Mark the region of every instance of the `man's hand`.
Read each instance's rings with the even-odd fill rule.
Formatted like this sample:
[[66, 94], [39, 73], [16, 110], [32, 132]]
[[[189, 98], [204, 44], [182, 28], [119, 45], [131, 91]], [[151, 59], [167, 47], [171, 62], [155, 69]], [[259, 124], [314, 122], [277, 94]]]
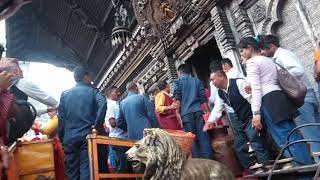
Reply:
[[[9, 155], [8, 148], [2, 144], [0, 144], [0, 176], [2, 171], [4, 170], [2, 169], [7, 169], [9, 166]], [[1, 175], [0, 177], [1, 179]]]
[[94, 134], [98, 134], [98, 130], [96, 128], [92, 128], [91, 133]]
[[12, 76], [12, 74], [8, 73], [3, 71], [3, 72], [0, 73], [0, 92], [5, 91], [10, 85], [10, 80]]
[[207, 122], [207, 124], [206, 122], [203, 128], [203, 131], [207, 131], [214, 128], [215, 126], [215, 124], [211, 122]]
[[169, 106], [167, 106], [167, 110], [177, 109], [180, 107], [175, 103], [174, 102]]
[[40, 121], [36, 120], [32, 126], [31, 127], [32, 130], [39, 129], [40, 129], [42, 125]]
[[176, 116], [182, 130], [183, 126], [183, 123], [180, 113], [177, 113]]
[[110, 118], [109, 121], [110, 126], [113, 128], [117, 127], [116, 126], [116, 122], [115, 118]]
[[247, 94], [251, 94], [252, 92], [251, 86], [245, 86], [245, 91]]
[[263, 127], [262, 123], [261, 122], [261, 115], [259, 114], [256, 115], [255, 114], [252, 120], [252, 127], [258, 131], [260, 131]]
[[318, 81], [320, 80], [320, 61], [315, 61], [314, 70], [314, 76], [317, 82]]

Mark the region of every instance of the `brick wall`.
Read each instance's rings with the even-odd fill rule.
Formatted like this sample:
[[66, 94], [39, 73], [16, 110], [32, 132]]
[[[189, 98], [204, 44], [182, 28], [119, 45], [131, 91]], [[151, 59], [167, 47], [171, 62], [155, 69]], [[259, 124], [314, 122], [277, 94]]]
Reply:
[[[312, 43], [312, 38], [308, 35], [304, 26], [301, 18], [296, 8], [295, 1], [291, 0], [285, 3], [281, 12], [282, 17], [283, 21], [283, 24], [281, 24], [276, 32], [280, 38], [280, 42], [282, 46], [287, 48], [291, 50], [296, 53], [299, 58], [301, 58], [302, 62], [306, 69], [309, 78], [314, 85], [313, 72], [313, 57], [314, 47]], [[316, 6], [314, 8], [311, 2], [315, 3], [319, 0], [301, 0], [309, 3], [306, 4], [307, 8], [312, 7], [313, 10]], [[317, 22], [317, 27], [320, 22], [319, 15], [318, 18], [313, 17], [311, 18], [316, 21], [313, 22]], [[320, 8], [318, 7], [317, 11], [320, 12]], [[312, 15], [315, 16], [315, 14]]]
[[318, 40], [320, 40], [320, 1], [318, 0], [300, 0], [303, 5], [305, 8], [306, 13], [308, 16], [311, 22], [314, 29], [313, 30]]

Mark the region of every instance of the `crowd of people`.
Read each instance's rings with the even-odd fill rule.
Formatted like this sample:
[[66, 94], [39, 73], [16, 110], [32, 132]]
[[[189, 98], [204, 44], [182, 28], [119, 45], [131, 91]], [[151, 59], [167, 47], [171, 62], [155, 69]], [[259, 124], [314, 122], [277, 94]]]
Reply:
[[[263, 35], [259, 36], [242, 38], [238, 45], [242, 61], [245, 66], [246, 76], [239, 72], [233, 65], [231, 60], [226, 58], [213, 62], [210, 66], [210, 94], [206, 90], [202, 81], [192, 75], [191, 68], [184, 63], [177, 68], [178, 78], [171, 83], [160, 81], [149, 92], [149, 97], [139, 94], [138, 84], [129, 81], [126, 85], [127, 95], [120, 101], [121, 94], [116, 86], [107, 87], [103, 93], [92, 86], [93, 76], [89, 69], [82, 67], [75, 68], [74, 75], [76, 86], [62, 93], [59, 103], [32, 83], [24, 80], [22, 71], [17, 60], [10, 58], [3, 58], [0, 62], [1, 120], [0, 127], [4, 128], [11, 114], [2, 110], [11, 108], [7, 105], [8, 94], [14, 94], [14, 99], [27, 101], [29, 96], [49, 106], [44, 110], [37, 110], [38, 114], [49, 113], [51, 120], [47, 128], [37, 124], [32, 125], [33, 130], [48, 135], [55, 140], [57, 153], [65, 162], [64, 172], [68, 179], [90, 179], [90, 174], [88, 152], [86, 136], [94, 131], [102, 135], [121, 139], [142, 140], [144, 128], [158, 128], [191, 132], [197, 136], [192, 146], [192, 158], [200, 158], [213, 159], [214, 155], [211, 146], [211, 138], [208, 133], [216, 124], [225, 111], [228, 115], [229, 121], [234, 133], [234, 148], [244, 169], [248, 170], [255, 163], [248, 153], [249, 145], [254, 149], [257, 162], [264, 165], [265, 170], [268, 170], [273, 153], [268, 145], [274, 145], [278, 151], [284, 147], [288, 135], [296, 126], [312, 123], [320, 123], [318, 99], [301, 61], [293, 52], [281, 47], [277, 36], [271, 35]], [[100, 173], [111, 171], [118, 173], [132, 173], [132, 167], [125, 157], [126, 147], [99, 145], [98, 148]], [[281, 67], [285, 69], [292, 75], [304, 83], [307, 89], [303, 105], [298, 104], [289, 97], [279, 84], [279, 76], [278, 71]], [[290, 152], [285, 150], [284, 157], [291, 157], [291, 152], [295, 159], [295, 164], [310, 164], [320, 160], [316, 157], [312, 157], [310, 153], [320, 152], [320, 143], [310, 143], [310, 151], [305, 143], [291, 145]], [[319, 130], [320, 126], [303, 128], [290, 136], [290, 141], [305, 139], [320, 140]], [[320, 87], [320, 43], [319, 48], [315, 53], [315, 77]], [[1, 130], [1, 152], [5, 149], [8, 142], [5, 134]], [[7, 167], [5, 156], [1, 156], [1, 164]], [[111, 168], [107, 166], [109, 160]], [[267, 136], [272, 137], [266, 140]], [[60, 143], [63, 147], [63, 153]]]

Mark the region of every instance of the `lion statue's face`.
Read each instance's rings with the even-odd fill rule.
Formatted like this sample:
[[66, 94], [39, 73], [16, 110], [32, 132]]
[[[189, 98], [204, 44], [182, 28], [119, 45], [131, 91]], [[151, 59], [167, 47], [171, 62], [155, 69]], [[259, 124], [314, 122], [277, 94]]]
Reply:
[[144, 141], [142, 140], [141, 140], [136, 143], [135, 143], [133, 147], [131, 148], [126, 152], [128, 160], [129, 160], [132, 162], [132, 166], [134, 171], [137, 172], [139, 171], [142, 164], [147, 164], [148, 158], [147, 148], [148, 148], [146, 144], [142, 142]]
[[222, 164], [218, 162], [213, 160], [203, 159], [190, 159], [186, 160], [186, 157], [174, 138], [171, 137], [166, 131], [159, 129], [144, 129], [144, 138], [136, 143], [133, 147], [129, 149], [126, 153], [128, 160], [134, 162], [133, 165], [134, 169], [135, 169], [143, 164], [146, 166], [144, 173], [144, 180], [214, 180], [233, 180], [234, 178], [230, 170]]
[[146, 167], [144, 175], [144, 179], [168, 180], [169, 179], [179, 179], [180, 177], [182, 167], [185, 156], [180, 148], [176, 142], [166, 131], [159, 129], [144, 129], [144, 138], [136, 143], [133, 147], [129, 149], [126, 153], [128, 160], [133, 162], [133, 167], [134, 169], [142, 164], [146, 164]]

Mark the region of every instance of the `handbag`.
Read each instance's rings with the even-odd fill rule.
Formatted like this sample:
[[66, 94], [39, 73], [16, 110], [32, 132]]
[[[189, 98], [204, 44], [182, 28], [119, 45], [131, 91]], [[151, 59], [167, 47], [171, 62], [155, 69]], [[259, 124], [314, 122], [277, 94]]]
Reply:
[[13, 143], [15, 141], [19, 138], [21, 138], [31, 127], [32, 126], [37, 115], [36, 110], [33, 105], [32, 106], [29, 102], [22, 100], [15, 100], [14, 104], [13, 105], [13, 114], [11, 118], [9, 119], [8, 124], [8, 133], [7, 144]]
[[304, 103], [304, 100], [307, 92], [307, 88], [304, 82], [300, 80], [296, 77], [291, 74], [282, 66], [274, 60], [273, 62], [281, 68], [277, 68], [277, 73], [279, 85], [283, 92], [284, 91], [286, 93], [289, 98], [289, 99], [293, 101], [297, 107], [301, 107]]

